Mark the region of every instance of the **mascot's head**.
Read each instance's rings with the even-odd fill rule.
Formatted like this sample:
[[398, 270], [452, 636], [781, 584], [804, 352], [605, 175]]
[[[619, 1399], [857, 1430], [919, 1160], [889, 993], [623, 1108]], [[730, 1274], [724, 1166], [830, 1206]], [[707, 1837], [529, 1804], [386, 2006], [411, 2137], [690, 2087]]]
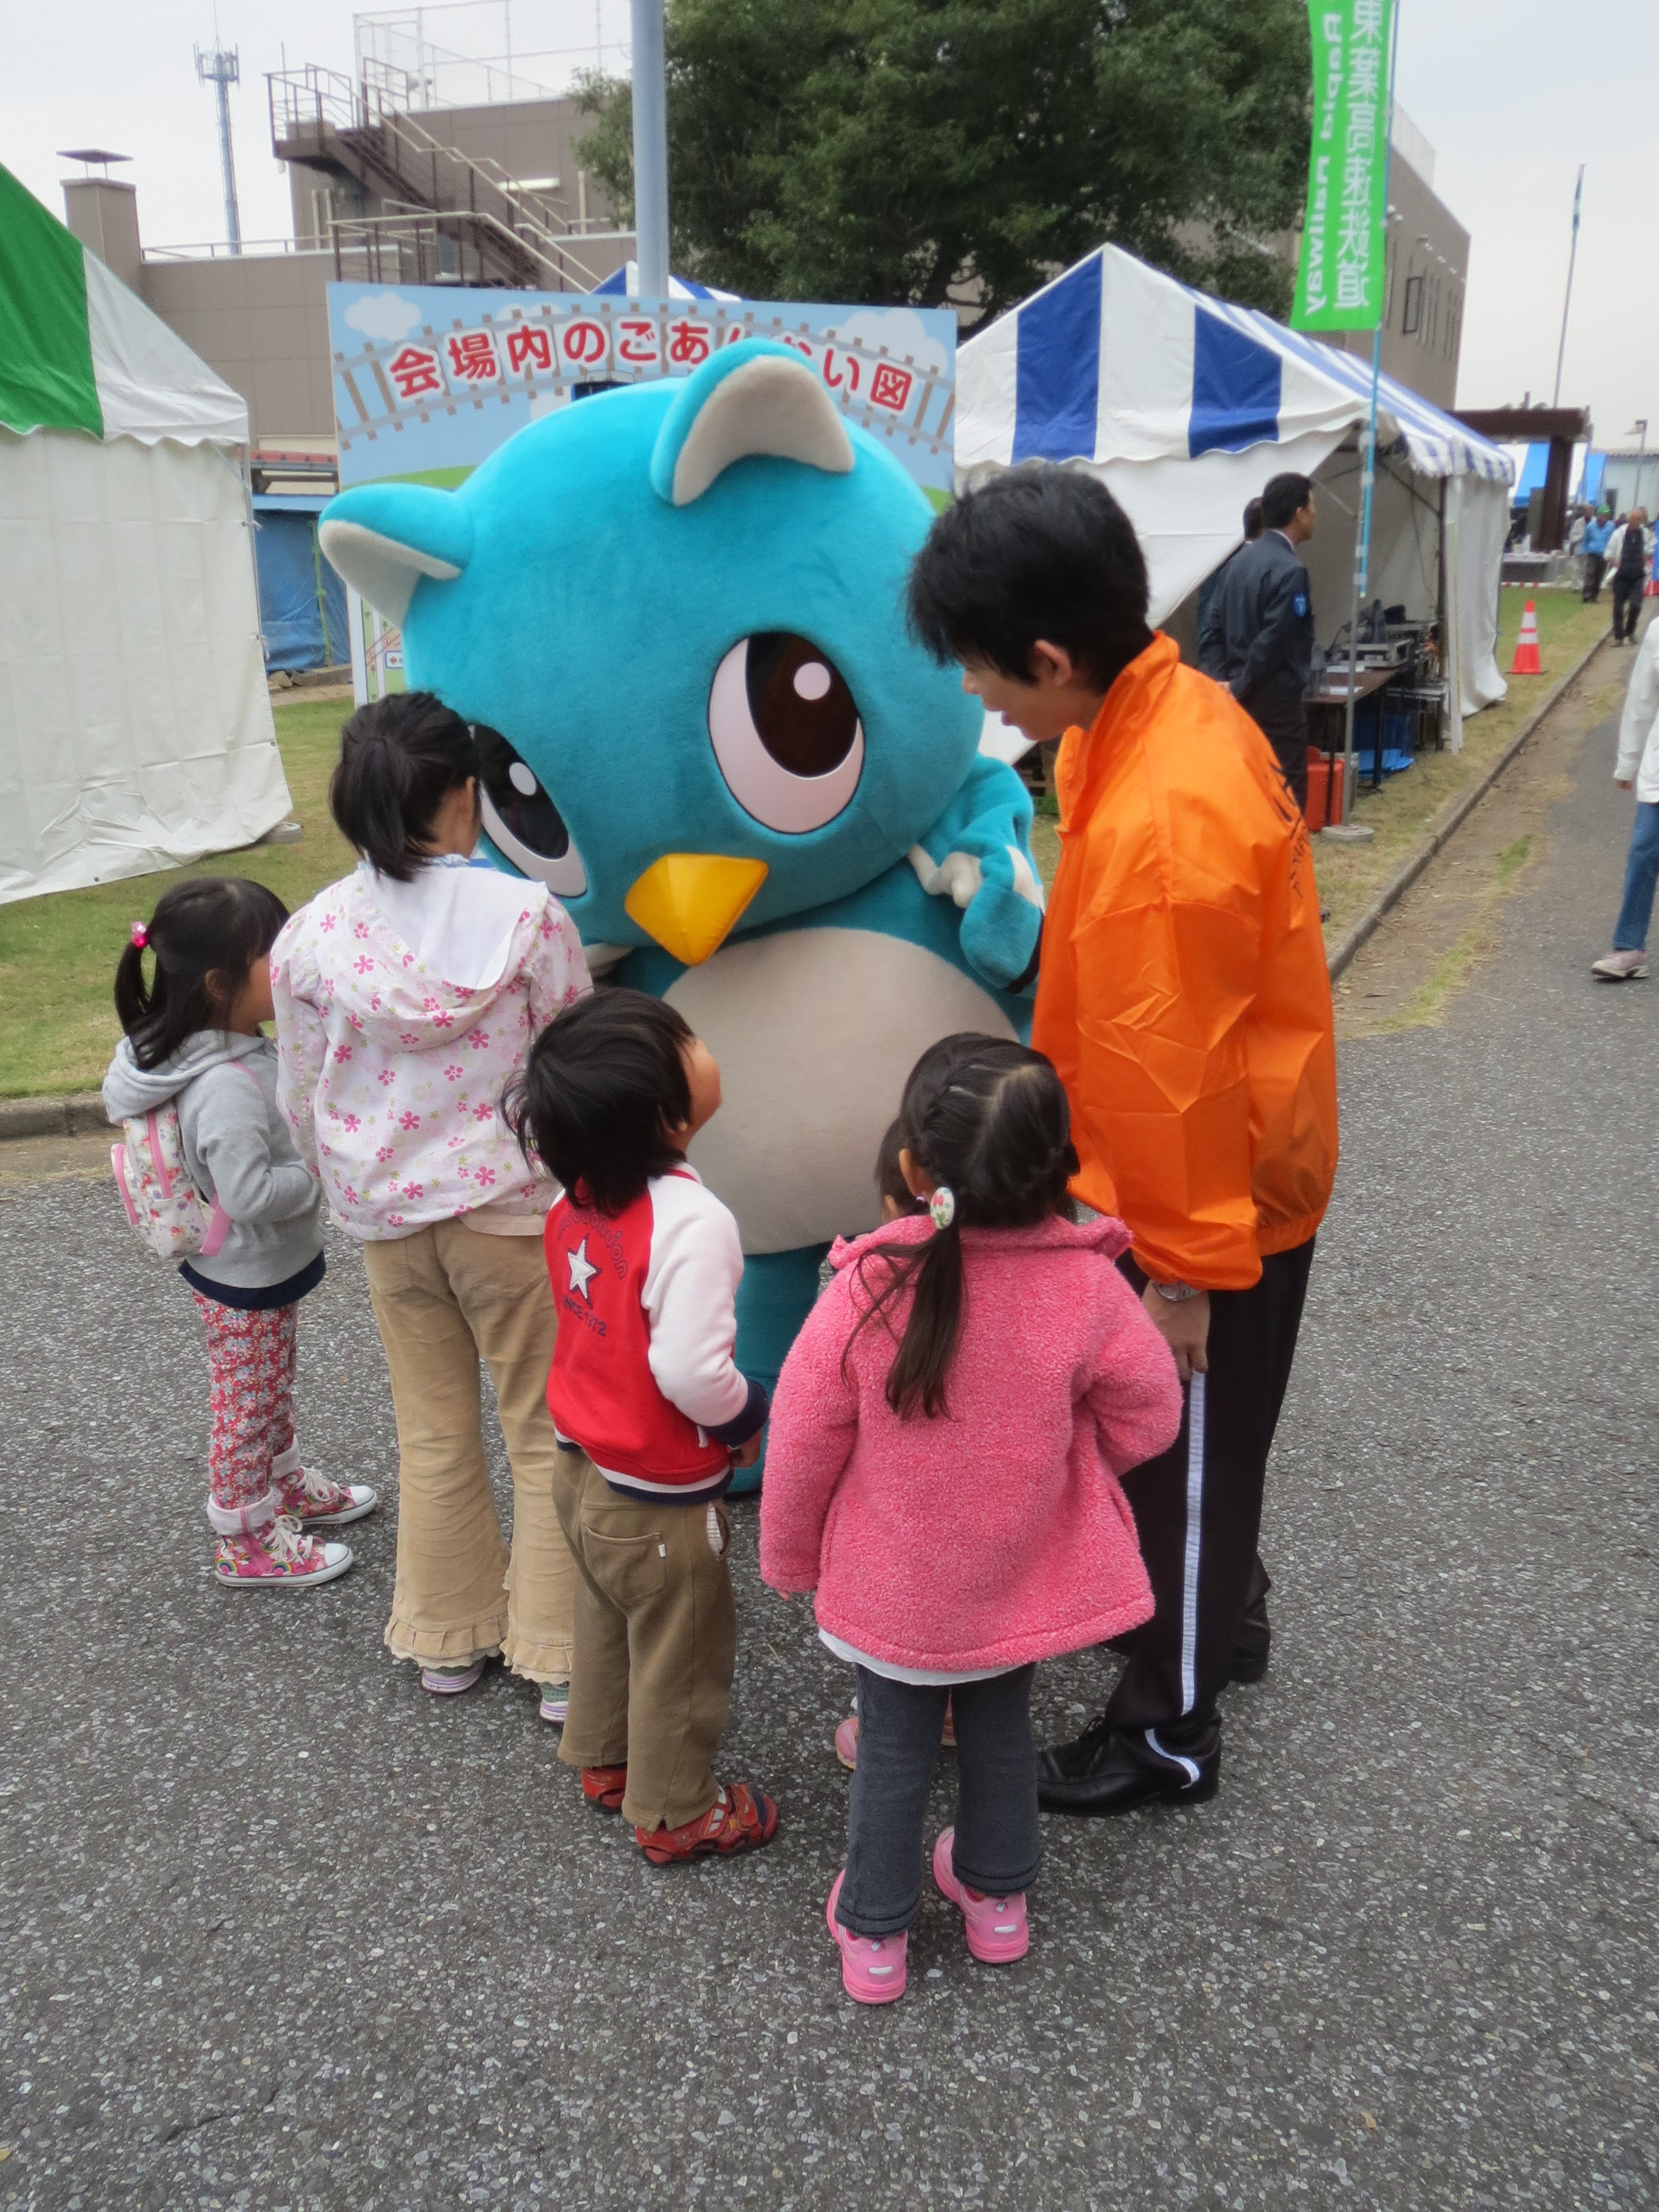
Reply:
[[477, 726], [484, 771], [486, 831], [501, 859], [551, 887], [593, 946], [659, 945], [687, 966], [705, 960], [738, 925], [750, 929], [850, 894], [899, 860], [937, 817], [970, 769], [982, 713], [906, 635], [901, 598], [908, 566], [931, 521], [927, 500], [873, 438], [848, 424], [813, 369], [786, 347], [750, 340], [726, 348], [690, 377], [597, 395], [529, 425], [453, 493], [405, 483], [357, 488], [332, 501], [321, 520], [322, 548], [334, 566], [404, 632], [407, 681], [437, 694]]

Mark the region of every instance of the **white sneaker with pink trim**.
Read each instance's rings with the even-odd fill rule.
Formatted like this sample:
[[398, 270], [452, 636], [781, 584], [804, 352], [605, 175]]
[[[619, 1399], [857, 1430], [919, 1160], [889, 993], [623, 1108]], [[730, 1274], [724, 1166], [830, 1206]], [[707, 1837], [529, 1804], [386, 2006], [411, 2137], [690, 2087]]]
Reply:
[[1592, 963], [1591, 974], [1599, 980], [1614, 981], [1645, 979], [1649, 973], [1648, 958], [1645, 951], [1636, 950], [1621, 951], [1614, 950]]
[[241, 1589], [286, 1589], [315, 1586], [335, 1580], [351, 1568], [355, 1556], [344, 1544], [320, 1541], [305, 1534], [295, 1520], [283, 1515], [252, 1534], [222, 1536], [216, 1546], [215, 1577], [221, 1583]]

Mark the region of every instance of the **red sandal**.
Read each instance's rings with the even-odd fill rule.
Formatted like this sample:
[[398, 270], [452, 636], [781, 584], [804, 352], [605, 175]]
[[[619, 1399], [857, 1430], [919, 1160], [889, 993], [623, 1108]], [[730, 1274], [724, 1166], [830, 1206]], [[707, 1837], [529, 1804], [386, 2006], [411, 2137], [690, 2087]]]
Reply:
[[722, 1788], [708, 1812], [675, 1829], [635, 1830], [636, 1839], [647, 1858], [654, 1864], [669, 1864], [710, 1855], [727, 1856], [765, 1846], [776, 1834], [780, 1814], [775, 1802], [750, 1785], [738, 1784]]
[[626, 1790], [628, 1769], [625, 1765], [616, 1766], [583, 1767], [580, 1771], [581, 1788], [586, 1799], [599, 1809], [607, 1813], [620, 1810]]

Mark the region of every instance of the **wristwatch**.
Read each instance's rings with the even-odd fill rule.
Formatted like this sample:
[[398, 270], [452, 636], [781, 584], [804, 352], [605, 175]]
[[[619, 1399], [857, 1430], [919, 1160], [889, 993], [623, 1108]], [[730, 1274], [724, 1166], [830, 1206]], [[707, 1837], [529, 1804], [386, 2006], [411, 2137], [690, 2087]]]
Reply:
[[1153, 1279], [1152, 1287], [1163, 1299], [1173, 1304], [1184, 1304], [1201, 1294], [1199, 1287], [1182, 1281], [1166, 1283]]

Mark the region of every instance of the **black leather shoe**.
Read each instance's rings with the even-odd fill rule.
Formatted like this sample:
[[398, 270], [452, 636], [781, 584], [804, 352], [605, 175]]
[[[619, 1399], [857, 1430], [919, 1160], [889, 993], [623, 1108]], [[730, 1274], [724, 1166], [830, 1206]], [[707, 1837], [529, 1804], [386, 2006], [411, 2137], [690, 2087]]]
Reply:
[[1041, 1752], [1038, 1756], [1039, 1806], [1050, 1810], [1095, 1815], [1117, 1814], [1152, 1802], [1201, 1802], [1214, 1796], [1218, 1783], [1218, 1752], [1204, 1763], [1188, 1759], [1143, 1758], [1102, 1717], [1073, 1742]]

